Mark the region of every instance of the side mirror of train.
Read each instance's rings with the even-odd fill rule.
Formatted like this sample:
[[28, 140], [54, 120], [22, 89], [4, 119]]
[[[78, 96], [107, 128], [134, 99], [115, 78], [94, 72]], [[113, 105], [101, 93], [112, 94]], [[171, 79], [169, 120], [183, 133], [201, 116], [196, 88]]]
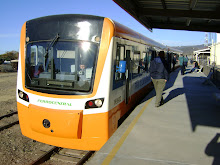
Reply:
[[119, 61], [119, 66], [116, 66], [116, 72], [123, 73], [127, 72], [126, 71], [126, 61]]

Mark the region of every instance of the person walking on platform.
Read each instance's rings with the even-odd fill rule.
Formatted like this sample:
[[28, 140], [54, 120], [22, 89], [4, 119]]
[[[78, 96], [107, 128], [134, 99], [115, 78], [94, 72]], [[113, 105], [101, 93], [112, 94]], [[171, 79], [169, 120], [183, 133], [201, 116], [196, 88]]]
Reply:
[[181, 75], [184, 75], [185, 71], [185, 67], [187, 67], [185, 65], [187, 60], [184, 56], [184, 55], [180, 57], [179, 58], [178, 62], [179, 60], [179, 64], [181, 68]]
[[162, 105], [163, 103], [163, 99], [162, 94], [169, 76], [168, 73], [166, 60], [165, 62], [165, 55], [164, 51], [160, 51], [157, 57], [153, 59], [150, 63], [150, 67], [149, 69], [151, 78], [154, 85], [155, 90], [156, 92], [156, 96], [155, 107], [158, 107]]

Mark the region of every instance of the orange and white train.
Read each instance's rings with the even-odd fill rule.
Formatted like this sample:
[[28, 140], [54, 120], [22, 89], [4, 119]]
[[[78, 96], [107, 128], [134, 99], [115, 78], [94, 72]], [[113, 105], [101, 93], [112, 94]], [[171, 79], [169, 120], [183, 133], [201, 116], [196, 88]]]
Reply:
[[150, 39], [108, 18], [85, 15], [72, 15], [59, 15], [42, 17], [25, 22], [21, 31], [17, 87], [17, 106], [21, 130], [23, 135], [40, 142], [66, 148], [88, 150], [99, 150], [116, 130], [118, 126], [119, 119], [147, 94], [151, 81], [148, 69], [151, 58], [156, 55], [157, 51], [164, 50], [167, 54], [166, 59], [171, 61], [173, 54], [181, 53], [181, 51], [169, 49], [165, 46]]

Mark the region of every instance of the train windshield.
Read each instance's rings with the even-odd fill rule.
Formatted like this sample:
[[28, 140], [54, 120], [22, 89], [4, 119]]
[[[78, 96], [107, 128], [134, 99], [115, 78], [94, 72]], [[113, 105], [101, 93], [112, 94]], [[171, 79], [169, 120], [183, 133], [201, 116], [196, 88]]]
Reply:
[[94, 77], [95, 67], [98, 51], [98, 45], [94, 43], [90, 42], [82, 41], [56, 41], [52, 42], [51, 41], [45, 42], [35, 42], [27, 44], [26, 67], [26, 86], [30, 88], [41, 89], [65, 91], [73, 91], [88, 92], [92, 90], [92, 86]]

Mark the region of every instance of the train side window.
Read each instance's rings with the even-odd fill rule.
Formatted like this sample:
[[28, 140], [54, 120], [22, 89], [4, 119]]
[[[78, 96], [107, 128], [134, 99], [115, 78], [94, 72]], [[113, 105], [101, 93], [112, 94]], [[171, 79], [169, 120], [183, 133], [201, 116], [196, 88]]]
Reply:
[[157, 55], [157, 52], [154, 50], [152, 50], [151, 58], [151, 62]]
[[148, 58], [148, 66], [147, 66], [149, 70], [150, 64], [150, 63], [153, 59], [153, 54], [152, 50], [149, 50], [147, 60]]
[[[149, 63], [148, 64], [150, 64], [152, 53], [152, 51], [149, 51], [148, 54], [148, 58], [147, 56]], [[149, 69], [149, 65], [148, 66]]]
[[149, 71], [150, 63], [156, 56], [156, 53], [158, 53], [154, 50], [148, 50], [150, 51], [146, 52], [146, 54], [144, 58], [145, 68], [146, 71], [148, 72]]
[[115, 68], [114, 66], [115, 70], [115, 80], [119, 81], [117, 80], [123, 80], [125, 78], [125, 74], [124, 73], [120, 73], [116, 72], [116, 66], [120, 65], [119, 64], [119, 61], [124, 60], [126, 59], [124, 59], [125, 55], [125, 47], [120, 45], [119, 46], [118, 44], [116, 53]]
[[150, 63], [156, 56], [157, 54], [158, 53], [154, 50], [149, 50], [148, 55], [148, 67]]
[[149, 66], [148, 68], [149, 61], [148, 56], [148, 52], [144, 52], [142, 53], [141, 62], [141, 67], [140, 65], [141, 71], [142, 73], [146, 71], [147, 73], [148, 71]]
[[133, 76], [131, 77], [135, 77], [139, 75], [137, 74], [140, 74], [140, 66], [142, 62], [141, 63], [140, 55], [140, 51], [134, 51], [134, 53], [133, 57], [131, 57], [132, 62], [131, 60], [132, 66], [132, 74]]

